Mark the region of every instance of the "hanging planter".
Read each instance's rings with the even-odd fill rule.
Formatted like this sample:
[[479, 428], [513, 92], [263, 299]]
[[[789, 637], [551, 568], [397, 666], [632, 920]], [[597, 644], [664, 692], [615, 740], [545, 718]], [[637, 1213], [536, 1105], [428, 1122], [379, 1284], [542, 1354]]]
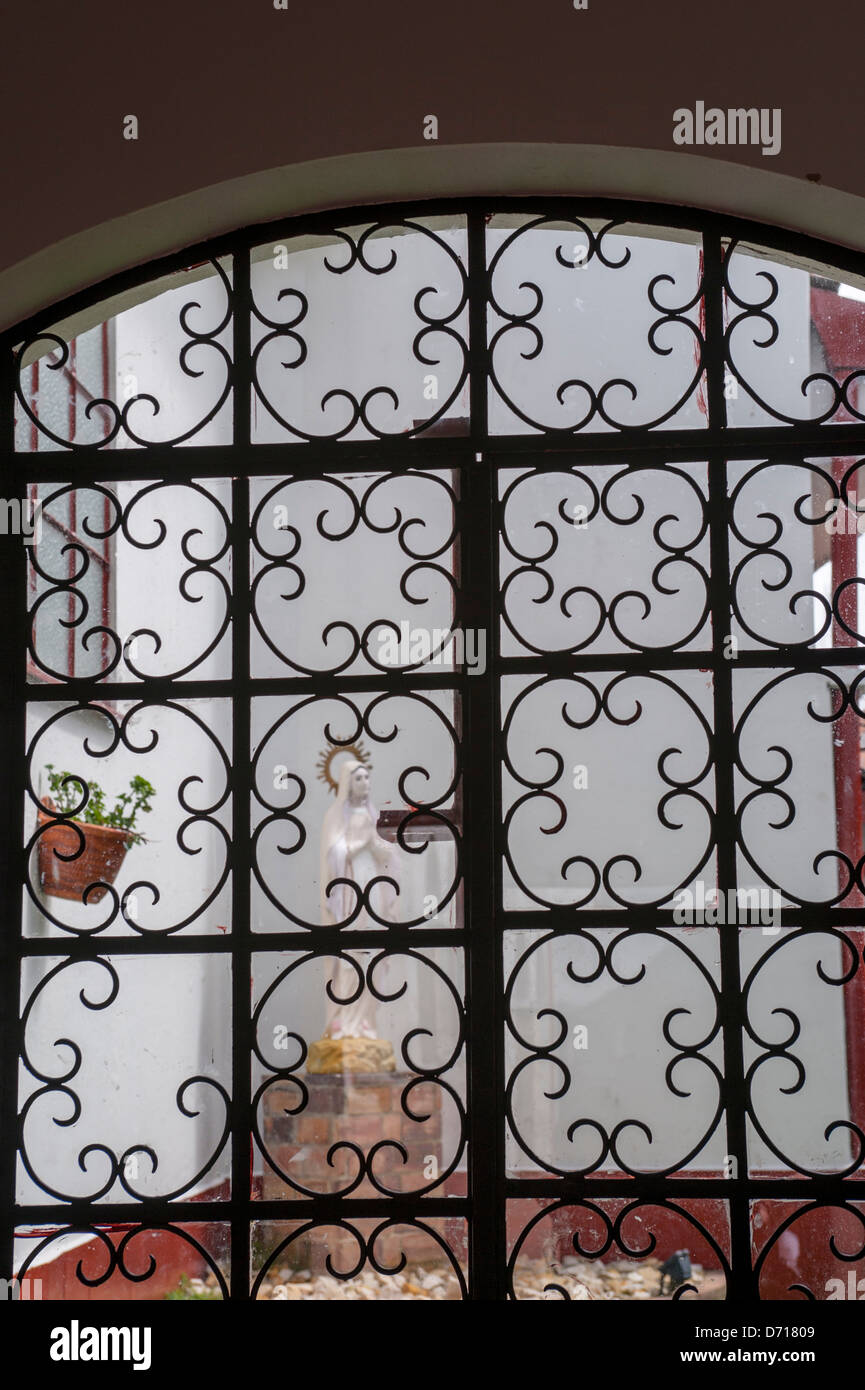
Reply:
[[[108, 891], [107, 885], [113, 884], [134, 838], [125, 830], [74, 820], [66, 823], [56, 823], [41, 835], [38, 844], [39, 880], [43, 893], [50, 896], [82, 902], [84, 893], [90, 884], [102, 883], [88, 894], [87, 903], [99, 903]], [[52, 823], [52, 816], [39, 811], [37, 817], [40, 826]], [[75, 827], [84, 835], [84, 848], [77, 858], [67, 858], [78, 851], [81, 841]]]
[[130, 790], [119, 797], [113, 811], [106, 813], [104, 793], [97, 783], [88, 783], [88, 800], [81, 813], [85, 819], [70, 817], [64, 822], [55, 820], [57, 814], [64, 815], [80, 803], [81, 779], [67, 772], [55, 773], [52, 764], [47, 764], [49, 787], [60, 796], [59, 808], [49, 795], [42, 798], [45, 810], [37, 810], [38, 827], [49, 826], [40, 836], [37, 844], [39, 879], [42, 893], [51, 896], [83, 903], [85, 891], [94, 884], [86, 899], [87, 904], [100, 902], [113, 884], [130, 848], [144, 837], [132, 828], [138, 813], [149, 811], [154, 788], [139, 776], [131, 781]]

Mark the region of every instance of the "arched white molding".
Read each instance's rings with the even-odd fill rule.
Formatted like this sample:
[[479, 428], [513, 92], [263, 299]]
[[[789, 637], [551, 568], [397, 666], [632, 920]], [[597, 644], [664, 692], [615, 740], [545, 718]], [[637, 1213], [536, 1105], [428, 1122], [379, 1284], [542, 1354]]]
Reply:
[[0, 272], [0, 328], [6, 328], [33, 313], [115, 273], [236, 228], [327, 208], [447, 196], [556, 194], [630, 198], [723, 212], [825, 239], [854, 250], [865, 250], [865, 199], [840, 190], [726, 160], [683, 152], [571, 144], [488, 143], [456, 146], [423, 146], [342, 156], [275, 168], [206, 187], [103, 223], [46, 248]]

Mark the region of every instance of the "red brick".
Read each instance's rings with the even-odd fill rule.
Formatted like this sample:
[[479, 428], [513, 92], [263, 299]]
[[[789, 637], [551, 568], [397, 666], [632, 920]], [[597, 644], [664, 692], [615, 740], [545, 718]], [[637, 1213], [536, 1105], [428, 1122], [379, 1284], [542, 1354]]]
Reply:
[[268, 1119], [263, 1126], [262, 1132], [265, 1143], [269, 1150], [281, 1143], [291, 1143], [294, 1138], [296, 1119], [291, 1116], [281, 1116]]
[[350, 1088], [346, 1094], [346, 1111], [350, 1114], [379, 1114], [381, 1109], [376, 1090], [369, 1088]]
[[408, 1156], [407, 1167], [417, 1166], [418, 1171], [422, 1171], [424, 1165], [430, 1156], [436, 1157], [440, 1171], [443, 1166], [440, 1146], [436, 1144], [408, 1143], [403, 1139], [403, 1146], [406, 1150]]
[[[383, 1194], [373, 1184], [368, 1178], [364, 1178], [352, 1191], [349, 1200], [360, 1198], [364, 1198], [381, 1199]], [[379, 1181], [382, 1181], [382, 1176], [376, 1167], [376, 1173]]]
[[378, 1151], [373, 1161], [373, 1171], [378, 1181], [391, 1190], [398, 1191], [402, 1190], [401, 1176], [404, 1168], [400, 1155], [388, 1150]]
[[[298, 1150], [298, 1146], [294, 1144], [269, 1146], [267, 1153], [274, 1163], [284, 1172], [290, 1174], [292, 1170], [291, 1162]], [[265, 1171], [272, 1172], [268, 1164]]]
[[435, 1240], [421, 1231], [416, 1229], [400, 1233], [400, 1241], [402, 1250], [408, 1260], [418, 1261], [447, 1258], [441, 1248]]
[[376, 1241], [374, 1247], [374, 1253], [378, 1262], [387, 1267], [393, 1267], [398, 1264], [401, 1252], [401, 1243], [397, 1232], [390, 1230], [384, 1232]]
[[407, 1102], [412, 1111], [418, 1114], [433, 1114], [441, 1108], [441, 1088], [429, 1082], [422, 1082], [410, 1092]]
[[308, 1177], [325, 1178], [331, 1179], [335, 1172], [335, 1168], [328, 1166], [326, 1156], [327, 1150], [321, 1146], [307, 1146], [301, 1159], [295, 1162], [289, 1171], [291, 1176], [297, 1180], [305, 1183]]
[[355, 1143], [362, 1148], [367, 1148], [379, 1140], [382, 1136], [382, 1120], [376, 1115], [363, 1115], [359, 1116], [339, 1116], [334, 1119], [334, 1138], [343, 1139]]
[[339, 1182], [340, 1187], [344, 1186], [347, 1180], [353, 1179], [359, 1169], [358, 1157], [350, 1150], [341, 1147], [332, 1154], [332, 1167], [328, 1166], [329, 1170]]
[[283, 1088], [266, 1093], [261, 1106], [263, 1114], [261, 1129], [265, 1141], [269, 1143], [291, 1141], [296, 1120], [296, 1111], [301, 1099], [299, 1090]]
[[274, 1173], [270, 1169], [263, 1175], [262, 1188], [262, 1195], [265, 1200], [271, 1200], [280, 1198], [285, 1195], [286, 1187], [285, 1183]]
[[295, 1112], [303, 1100], [303, 1094], [300, 1086], [275, 1085], [267, 1090], [261, 1100], [260, 1104], [268, 1116], [277, 1116], [281, 1117], [287, 1112]]
[[350, 1084], [360, 1086], [379, 1086], [385, 1083], [389, 1088], [402, 1087], [411, 1079], [409, 1073], [393, 1071], [395, 1072], [366, 1072], [350, 1073]]
[[311, 1143], [329, 1145], [331, 1138], [331, 1117], [327, 1115], [305, 1114], [298, 1118], [296, 1125], [296, 1137], [299, 1144], [307, 1144]]
[[309, 1099], [307, 1111], [311, 1113], [341, 1113], [345, 1108], [345, 1080], [342, 1074], [336, 1075], [309, 1076], [305, 1078], [309, 1091]]
[[363, 1088], [352, 1086], [346, 1093], [347, 1109], [349, 1113], [370, 1114], [385, 1113], [390, 1111], [393, 1095], [392, 1088], [386, 1086], [368, 1087]]
[[402, 1135], [403, 1141], [418, 1144], [429, 1142], [434, 1146], [439, 1143], [441, 1132], [441, 1115], [433, 1114], [424, 1122], [415, 1122], [404, 1116], [402, 1126]]
[[401, 1118], [398, 1114], [387, 1114], [382, 1117], [381, 1127], [383, 1139], [394, 1140], [399, 1141], [402, 1136], [403, 1124]]

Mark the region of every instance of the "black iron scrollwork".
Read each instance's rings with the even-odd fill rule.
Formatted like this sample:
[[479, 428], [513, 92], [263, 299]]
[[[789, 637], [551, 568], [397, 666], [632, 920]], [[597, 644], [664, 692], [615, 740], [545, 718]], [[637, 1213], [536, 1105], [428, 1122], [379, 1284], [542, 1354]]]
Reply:
[[[690, 741], [659, 748], [655, 764], [663, 791], [652, 808], [668, 848], [664, 871], [670, 882], [652, 904], [665, 902], [692, 880], [709, 859], [715, 834], [713, 806], [701, 786], [711, 767], [712, 732], [704, 713], [683, 687], [659, 673], [623, 673], [613, 678], [604, 688], [577, 674], [554, 682], [545, 677], [528, 685], [513, 702], [504, 723], [504, 759], [508, 772], [525, 791], [512, 799], [504, 819], [506, 861], [512, 877], [526, 897], [545, 907], [565, 903], [575, 909], [590, 903], [601, 890], [617, 905], [624, 908], [639, 900], [627, 891], [643, 879], [645, 866], [635, 854], [620, 850], [599, 863], [584, 851], [585, 836], [578, 829], [587, 823], [584, 813], [577, 817], [560, 793], [566, 790], [566, 759], [557, 746], [537, 746], [527, 760], [528, 744], [518, 753], [519, 723], [525, 731], [536, 722], [547, 726], [554, 708], [566, 729], [584, 731], [604, 719], [623, 729], [640, 720], [648, 701], [668, 702], [690, 729]], [[528, 880], [527, 844], [539, 835], [558, 836], [568, 852], [555, 875], [550, 868], [546, 890]], [[704, 846], [697, 855], [679, 861], [674, 840], [686, 823], [679, 817], [690, 808], [692, 828], [702, 818], [709, 828]], [[591, 880], [582, 890], [568, 877], [578, 865]], [[694, 770], [675, 776], [675, 762]], [[544, 810], [551, 814], [551, 824], [539, 824]], [[549, 774], [541, 771], [540, 759], [548, 759]], [[537, 771], [528, 770], [537, 759]]]
[[[704, 1149], [719, 1126], [723, 1111], [721, 1070], [706, 1052], [721, 1032], [721, 996], [711, 972], [687, 942], [670, 932], [631, 930], [616, 935], [606, 946], [587, 930], [570, 933], [566, 941], [581, 944], [589, 955], [589, 964], [580, 970], [570, 958], [564, 974], [576, 986], [586, 986], [606, 977], [622, 988], [638, 985], [648, 974], [645, 960], [629, 975], [616, 965], [614, 956], [638, 937], [663, 942], [708, 994], [712, 1008], [708, 1020], [699, 1019], [696, 1038], [689, 1041], [675, 1036], [674, 1024], [692, 1016], [695, 1010], [681, 1005], [668, 1011], [662, 1022], [661, 1033], [672, 1053], [663, 1070], [664, 1081], [670, 1096], [690, 1102], [677, 1132], [681, 1143], [672, 1159], [658, 1160], [651, 1169], [628, 1160], [621, 1143], [633, 1147], [638, 1133], [644, 1140], [648, 1160], [656, 1146], [669, 1153], [669, 1126], [660, 1137], [652, 1130], [651, 1115], [618, 1119], [613, 1124], [585, 1115], [571, 1121], [563, 1133], [568, 1145], [596, 1136], [598, 1151], [584, 1163], [575, 1158], [567, 1164], [551, 1156], [548, 1143], [564, 1126], [564, 1106], [579, 1104], [580, 1086], [575, 1067], [568, 1065], [570, 1030], [565, 1014], [544, 997], [532, 999], [537, 1027], [553, 1034], [542, 1042], [517, 1022], [514, 1003], [521, 976], [537, 954], [547, 959], [556, 937], [542, 934], [522, 953], [505, 988], [506, 1027], [524, 1054], [510, 1072], [505, 1093], [508, 1123], [519, 1144], [537, 1168], [562, 1175], [592, 1173], [612, 1162], [618, 1170], [633, 1177], [646, 1172], [663, 1177], [686, 1166]], [[695, 1137], [692, 1122], [694, 1114], [705, 1110], [694, 1097], [692, 1081], [686, 1090], [675, 1079], [684, 1063], [698, 1063], [713, 1080], [716, 1093], [714, 1109]], [[527, 1095], [556, 1102], [547, 1134], [520, 1118], [518, 1101], [527, 1088]], [[620, 1008], [628, 1009], [623, 997]]]
[[[468, 348], [456, 324], [464, 312], [467, 301], [467, 276], [461, 258], [443, 237], [417, 220], [377, 221], [357, 234], [335, 227], [329, 235], [348, 253], [341, 263], [324, 254], [320, 265], [332, 276], [345, 276], [357, 267], [369, 276], [386, 277], [403, 263], [401, 251], [392, 247], [378, 264], [374, 258], [376, 240], [383, 232], [406, 233], [422, 239], [426, 248], [438, 251], [437, 277], [455, 283], [454, 304], [437, 315], [434, 310], [436, 299], [442, 292], [441, 285], [423, 284], [412, 296], [412, 310], [419, 325], [411, 345], [412, 358], [423, 367], [447, 367], [447, 375], [441, 392], [436, 391], [434, 406], [421, 422], [407, 421], [399, 390], [385, 381], [360, 393], [336, 383], [322, 393], [320, 403], [323, 428], [315, 429], [304, 425], [310, 414], [304, 407], [302, 394], [294, 402], [292, 393], [303, 393], [303, 381], [285, 382], [282, 372], [302, 377], [302, 369], [310, 360], [310, 347], [303, 329], [308, 326], [310, 304], [308, 295], [295, 285], [281, 288], [276, 297], [277, 304], [291, 306], [282, 321], [267, 314], [258, 299], [253, 304], [254, 319], [264, 330], [253, 349], [251, 366], [256, 395], [270, 416], [292, 437], [308, 441], [345, 438], [359, 427], [369, 436], [380, 439], [392, 434], [408, 436], [424, 432], [445, 416], [458, 397], [468, 374]], [[266, 361], [280, 368], [280, 391], [268, 390], [263, 367]], [[451, 360], [445, 362], [442, 355], [447, 344]], [[400, 286], [400, 292], [411, 294], [412, 288]], [[387, 411], [391, 411], [391, 425], [388, 429]]]
[[[281, 478], [258, 503], [252, 517], [252, 542], [256, 556], [265, 561], [252, 583], [252, 616], [257, 632], [279, 663], [302, 675], [339, 674], [357, 663], [379, 671], [416, 670], [445, 659], [452, 631], [460, 624], [460, 600], [452, 560], [457, 530], [454, 518], [457, 499], [447, 474], [414, 470], [397, 478], [387, 475], [355, 488], [335, 476]], [[395, 613], [411, 613], [419, 609], [432, 636], [425, 659], [412, 659]], [[370, 567], [397, 587], [390, 612], [375, 617], [362, 576]], [[333, 566], [342, 581], [339, 599], [321, 583], [326, 568]], [[321, 613], [323, 591], [335, 606], [332, 613]], [[385, 642], [393, 638], [394, 657], [385, 661]], [[280, 527], [274, 526], [280, 507], [290, 518]], [[318, 560], [312, 543], [318, 541]], [[388, 550], [385, 537], [394, 539]], [[406, 504], [414, 510], [405, 516]]]
[[[31, 605], [28, 651], [32, 666], [31, 679], [67, 680], [75, 676], [104, 681], [110, 677], [180, 679], [201, 670], [225, 637], [230, 621], [230, 588], [224, 564], [229, 548], [230, 518], [218, 496], [201, 484], [191, 481], [180, 484], [160, 482], [139, 486], [124, 507], [114, 491], [99, 484], [61, 486], [41, 498], [43, 535], [52, 528], [50, 518], [72, 500], [77, 514], [77, 532], [69, 532], [61, 545], [49, 548], [37, 543], [28, 552], [38, 592]], [[183, 601], [160, 615], [160, 627], [132, 626], [136, 616], [152, 621], [152, 594], [172, 564], [176, 572], [176, 595]], [[124, 562], [134, 564], [140, 582], [124, 594], [124, 605], [131, 626], [122, 633], [106, 599]], [[169, 537], [180, 515], [184, 528], [172, 547]], [[64, 663], [57, 662], [56, 646], [63, 635]], [[71, 636], [75, 651], [70, 663], [66, 633]], [[101, 596], [98, 610], [94, 612], [93, 586]]]
[[[563, 220], [585, 241], [584, 255], [578, 259], [574, 251], [569, 255], [561, 241], [555, 248], [554, 262], [568, 271], [584, 265], [586, 275], [593, 275], [599, 266], [610, 272], [621, 270], [631, 262], [631, 249], [626, 245], [617, 261], [607, 254], [604, 241], [628, 224], [611, 221], [597, 230], [579, 218], [541, 217], [532, 219], [512, 233], [494, 253], [489, 266], [490, 306], [502, 322], [490, 338], [490, 377], [497, 394], [519, 420], [537, 431], [568, 434], [577, 432], [596, 422], [616, 430], [657, 428], [675, 416], [695, 392], [703, 372], [704, 338], [698, 322], [688, 316], [702, 300], [702, 281], [684, 303], [667, 305], [659, 298], [662, 286], [676, 286], [676, 277], [665, 272], [652, 277], [646, 291], [649, 306], [659, 315], [648, 327], [647, 340], [653, 358], [666, 358], [677, 363], [692, 355], [695, 363], [684, 388], [677, 386], [674, 372], [671, 387], [664, 392], [669, 398], [661, 408], [648, 406], [648, 418], [622, 419], [620, 400], [635, 408], [649, 392], [641, 392], [632, 380], [614, 376], [597, 386], [585, 378], [568, 377], [556, 383], [555, 373], [542, 381], [540, 395], [559, 406], [559, 419], [541, 418], [526, 398], [525, 384], [506, 384], [495, 364], [503, 343], [514, 334], [528, 338], [528, 347], [519, 354], [526, 361], [539, 361], [546, 345], [540, 321], [545, 302], [543, 291], [536, 282], [523, 280], [518, 286], [506, 283], [508, 259], [515, 247], [541, 227], [561, 232]], [[507, 309], [502, 301], [506, 291], [526, 299], [531, 296], [527, 309]], [[669, 331], [674, 324], [680, 331], [678, 337]]]
[[[444, 909], [457, 892], [461, 874], [460, 857], [461, 830], [450, 804], [461, 778], [459, 741], [451, 717], [427, 695], [417, 691], [407, 694], [378, 693], [364, 706], [344, 696], [323, 699], [313, 696], [299, 700], [276, 718], [260, 741], [253, 762], [255, 798], [266, 814], [259, 819], [252, 838], [254, 878], [277, 913], [304, 928], [320, 925], [318, 903], [306, 916], [299, 910], [296, 894], [286, 894], [284, 867], [268, 870], [268, 852], [275, 848], [282, 859], [297, 856], [299, 879], [318, 880], [317, 844], [302, 810], [308, 795], [307, 780], [295, 765], [287, 766], [280, 779], [279, 796], [275, 794], [271, 772], [290, 738], [303, 738], [303, 718], [321, 721], [325, 740], [336, 748], [352, 746], [362, 735], [379, 745], [394, 743], [400, 735], [400, 720], [410, 716], [429, 750], [439, 750], [435, 760], [417, 761], [417, 743], [413, 742], [397, 781], [397, 794], [406, 808], [396, 828], [396, 843], [401, 854], [423, 855], [434, 835], [452, 847], [453, 867], [451, 880], [437, 887], [437, 911]], [[390, 875], [378, 874], [363, 887], [351, 880], [332, 880], [327, 886], [331, 898], [338, 886], [354, 896], [346, 917], [336, 925], [349, 928], [363, 912], [377, 925], [423, 925], [426, 920], [421, 909], [412, 915], [398, 884]], [[380, 899], [383, 886], [396, 892], [396, 910], [393, 917], [384, 914]]]
[[[111, 924], [122, 925], [141, 935], [170, 936], [203, 917], [224, 886], [230, 871], [230, 834], [224, 822], [224, 811], [230, 798], [230, 762], [213, 728], [191, 705], [167, 700], [161, 704], [142, 701], [132, 705], [120, 716], [105, 705], [66, 704], [45, 719], [31, 741], [27, 761], [27, 793], [38, 812], [37, 822], [26, 848], [29, 866], [26, 889], [39, 914], [66, 933], [83, 938], [105, 932]], [[52, 846], [49, 852], [61, 860], [73, 862], [85, 853], [87, 825], [75, 818], [84, 814], [90, 795], [88, 777], [82, 764], [93, 759], [108, 759], [122, 750], [146, 759], [162, 743], [184, 740], [188, 754], [198, 743], [201, 770], [179, 777], [175, 795], [180, 814], [173, 839], [181, 856], [197, 856], [204, 835], [217, 853], [211, 872], [213, 882], [202, 882], [188, 900], [188, 910], [174, 917], [186, 897], [168, 877], [181, 872], [182, 860], [165, 853], [165, 839], [159, 857], [162, 883], [137, 878], [121, 890], [100, 877], [83, 885], [80, 902], [89, 909], [86, 920], [60, 916], [56, 899], [42, 892], [39, 869], [39, 841], [61, 826], [76, 838], [71, 850]], [[44, 761], [43, 746], [48, 746], [61, 725], [81, 746], [80, 766], [70, 773], [66, 788], [80, 799], [64, 813], [41, 800], [37, 787], [38, 773]], [[164, 783], [159, 792], [163, 830], [171, 823], [169, 786]], [[144, 728], [150, 715], [154, 721], [149, 729]], [[107, 904], [97, 910], [99, 900]]]
[[[712, 1229], [710, 1203], [692, 1202], [686, 1204], [665, 1199], [655, 1201], [640, 1198], [605, 1201], [587, 1199], [554, 1201], [546, 1205], [526, 1223], [514, 1243], [508, 1262], [508, 1289], [511, 1300], [519, 1297], [515, 1284], [520, 1262], [532, 1239], [547, 1228], [562, 1251], [571, 1250], [583, 1260], [599, 1261], [615, 1250], [631, 1261], [648, 1259], [658, 1247], [658, 1240], [651, 1227], [662, 1218], [674, 1222], [681, 1234], [682, 1241], [692, 1247], [697, 1243], [729, 1282], [731, 1273], [728, 1253]], [[546, 1291], [548, 1297], [571, 1301], [569, 1292], [551, 1275]], [[672, 1296], [679, 1299], [697, 1291], [693, 1283], [682, 1283]]]
[[[502, 538], [508, 553], [519, 563], [508, 571], [502, 589], [503, 622], [523, 648], [535, 653], [581, 651], [597, 643], [607, 627], [613, 638], [630, 650], [675, 650], [690, 644], [704, 628], [709, 606], [709, 577], [701, 547], [708, 530], [706, 498], [697, 480], [684, 469], [668, 464], [609, 470], [572, 469], [522, 474], [509, 484], [502, 500]], [[609, 599], [596, 587], [606, 579], [619, 580], [619, 574], [597, 574], [598, 532], [615, 545], [614, 527], [638, 527], [633, 543], [642, 558], [648, 548], [647, 531], [651, 522], [651, 547], [661, 554], [645, 577], [645, 589], [623, 589]], [[588, 552], [583, 536], [591, 524], [593, 548]]]
[[[163, 410], [163, 403], [150, 392], [136, 392], [121, 404], [110, 397], [90, 397], [84, 408], [84, 419], [105, 422], [102, 432], [84, 439], [65, 436], [52, 429], [38, 411], [33, 409], [21, 381], [24, 360], [39, 344], [54, 344], [53, 350], [44, 360], [45, 368], [54, 373], [62, 371], [70, 361], [70, 343], [49, 329], [35, 331], [20, 345], [16, 355], [16, 395], [19, 406], [35, 430], [55, 445], [70, 450], [111, 447], [118, 439], [145, 448], [152, 445], [182, 445], [200, 433], [218, 414], [230, 397], [233, 380], [232, 354], [220, 339], [232, 323], [233, 292], [230, 280], [220, 261], [215, 259], [211, 263], [225, 296], [223, 313], [215, 325], [207, 328], [195, 328], [191, 315], [202, 307], [200, 301], [190, 300], [180, 308], [178, 320], [184, 339], [178, 354], [178, 362], [183, 378], [192, 381], [205, 377], [205, 367], [192, 364], [203, 361], [209, 364], [215, 356], [221, 379], [209, 394], [217, 396], [193, 423], [173, 437], [161, 439], [142, 433], [148, 412], [154, 422]], [[169, 416], [174, 401], [168, 400]]]
[[[154, 1145], [137, 1143], [119, 1153], [107, 1143], [95, 1141], [82, 1145], [77, 1156], [77, 1168], [90, 1188], [86, 1192], [67, 1192], [52, 1184], [38, 1168], [48, 1158], [43, 1134], [32, 1155], [29, 1134], [37, 1116], [49, 1116], [56, 1127], [67, 1128], [77, 1126], [85, 1114], [82, 1099], [71, 1084], [81, 1072], [83, 1057], [82, 1047], [70, 1037], [58, 1038], [53, 1046], [67, 1048], [72, 1057], [64, 1070], [62, 1062], [54, 1074], [37, 1064], [31, 1055], [28, 1033], [37, 1005], [59, 976], [84, 968], [76, 962], [62, 961], [45, 975], [30, 995], [22, 1017], [23, 1046], [21, 1055], [25, 1069], [37, 1083], [22, 1107], [19, 1122], [19, 1151], [22, 1165], [33, 1182], [49, 1196], [64, 1202], [81, 1200], [98, 1201], [118, 1185], [129, 1199], [140, 1201], [154, 1194], [141, 1192], [133, 1184], [129, 1169], [135, 1170], [139, 1155], [148, 1163], [150, 1177], [155, 1175], [159, 1166], [159, 1153]], [[194, 1189], [212, 1168], [228, 1141], [230, 1101], [226, 1088], [214, 1076], [192, 1075], [179, 1084], [175, 1098], [177, 1113], [192, 1121], [202, 1113], [190, 1103], [194, 1087], [218, 1097], [224, 1110], [222, 1133], [198, 1169], [173, 1190], [158, 1194], [164, 1200], [173, 1200]], [[119, 999], [120, 979], [116, 968], [110, 961], [97, 956], [88, 964], [103, 971], [107, 977], [104, 997], [93, 997], [84, 986], [78, 994], [81, 1005], [90, 1012], [106, 1011]]]
[[[333, 1003], [351, 1004], [366, 986], [375, 999], [387, 1006], [407, 996], [406, 970], [410, 963], [419, 971], [418, 991], [426, 996], [437, 991], [455, 1025], [438, 1044], [440, 1054], [435, 1062], [425, 1064], [418, 1053], [424, 1037], [436, 1042], [429, 1029], [417, 1025], [406, 1032], [399, 1044], [401, 1068], [406, 1074], [399, 1093], [400, 1112], [410, 1123], [403, 1128], [403, 1140], [381, 1139], [366, 1148], [350, 1137], [329, 1144], [324, 1158], [333, 1175], [328, 1178], [328, 1190], [345, 1198], [358, 1190], [365, 1180], [379, 1195], [394, 1196], [409, 1189], [416, 1197], [440, 1189], [458, 1166], [466, 1141], [466, 1116], [462, 1097], [454, 1082], [464, 1045], [465, 1007], [453, 979], [426, 953], [383, 948], [374, 952], [366, 965], [357, 957], [342, 952], [339, 957], [354, 973], [357, 985], [349, 995], [336, 994], [331, 980], [325, 991]], [[296, 1119], [310, 1104], [310, 1078], [300, 1074], [309, 1054], [306, 1040], [294, 1030], [286, 1034], [284, 1046], [291, 1040], [297, 1055], [287, 1064], [275, 1068], [272, 1049], [265, 1044], [261, 1026], [271, 1004], [281, 990], [309, 990], [310, 965], [320, 958], [309, 952], [281, 971], [259, 1000], [253, 1016], [255, 1056], [267, 1073], [253, 1097], [253, 1133], [268, 1165], [293, 1191], [312, 1197], [317, 1190], [286, 1171], [267, 1142], [258, 1118], [266, 1105], [272, 1106], [271, 1091], [277, 1085], [283, 1114]], [[447, 1108], [454, 1132], [451, 1154], [444, 1156], [432, 1179], [412, 1170], [405, 1139], [408, 1132], [414, 1145], [438, 1143], [438, 1133], [429, 1138], [433, 1091], [436, 1096], [436, 1110]], [[386, 970], [400, 978], [388, 987], [377, 977]]]

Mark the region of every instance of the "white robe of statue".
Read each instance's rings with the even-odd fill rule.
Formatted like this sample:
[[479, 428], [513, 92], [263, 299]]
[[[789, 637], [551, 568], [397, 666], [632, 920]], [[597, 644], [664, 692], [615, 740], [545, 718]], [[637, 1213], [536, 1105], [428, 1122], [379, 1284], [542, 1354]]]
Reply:
[[[378, 815], [369, 798], [369, 773], [365, 764], [349, 759], [341, 767], [335, 804], [329, 808], [323, 820], [320, 851], [321, 919], [323, 924], [334, 925], [345, 921], [357, 905], [357, 892], [349, 885], [356, 884], [363, 890], [372, 879], [385, 876], [396, 881], [396, 849], [376, 833]], [[376, 1038], [376, 1000], [367, 987], [363, 974], [360, 977], [348, 960], [337, 960], [331, 975], [332, 991], [339, 998], [346, 999], [356, 991], [360, 978], [364, 979], [362, 991], [353, 1003], [339, 1005], [327, 997], [327, 1021], [324, 1036], [334, 1039], [354, 1037]], [[392, 885], [379, 883], [372, 890], [371, 907], [385, 921], [395, 920], [396, 893]], [[360, 929], [374, 928], [379, 925], [363, 906], [351, 925]], [[348, 953], [363, 973], [374, 953], [363, 948]], [[335, 883], [334, 880], [349, 880], [348, 883]], [[328, 897], [328, 885], [334, 884]]]

